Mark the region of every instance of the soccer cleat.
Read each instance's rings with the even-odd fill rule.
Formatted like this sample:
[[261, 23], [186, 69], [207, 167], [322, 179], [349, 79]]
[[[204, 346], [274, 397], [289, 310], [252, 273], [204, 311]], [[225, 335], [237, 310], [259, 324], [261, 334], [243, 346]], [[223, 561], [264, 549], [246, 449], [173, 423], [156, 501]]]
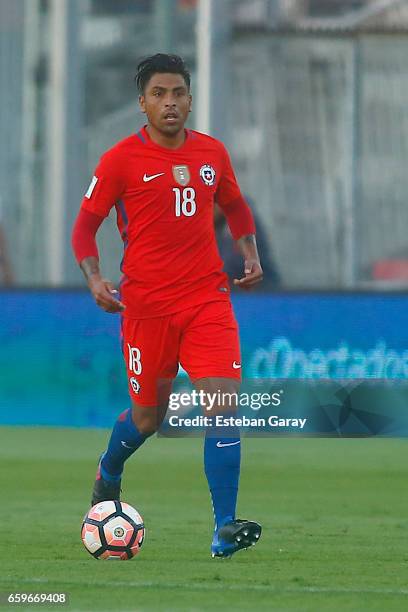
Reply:
[[96, 476], [96, 478], [93, 490], [91, 504], [93, 506], [103, 501], [108, 501], [112, 500], [120, 501], [121, 485], [121, 480], [113, 481], [109, 481], [104, 479], [101, 474], [101, 465], [102, 455], [99, 461]]
[[226, 558], [230, 557], [236, 552], [240, 550], [249, 548], [257, 543], [261, 536], [262, 528], [258, 523], [251, 521], [239, 519], [235, 519], [228, 522], [215, 531], [211, 548], [211, 554], [213, 558], [217, 557]]

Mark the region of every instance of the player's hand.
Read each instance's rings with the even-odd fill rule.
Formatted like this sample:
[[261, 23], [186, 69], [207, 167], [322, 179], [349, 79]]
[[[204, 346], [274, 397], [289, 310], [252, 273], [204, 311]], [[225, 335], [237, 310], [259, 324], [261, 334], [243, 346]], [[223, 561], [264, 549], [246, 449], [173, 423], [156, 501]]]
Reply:
[[98, 276], [93, 276], [89, 279], [88, 283], [90, 290], [98, 306], [108, 313], [116, 313], [121, 312], [125, 309], [125, 305], [113, 296], [118, 293], [110, 281], [103, 279]]
[[244, 266], [244, 272], [245, 276], [240, 279], [234, 279], [233, 284], [244, 289], [249, 289], [261, 282], [263, 278], [263, 272], [259, 260], [255, 259], [246, 259]]

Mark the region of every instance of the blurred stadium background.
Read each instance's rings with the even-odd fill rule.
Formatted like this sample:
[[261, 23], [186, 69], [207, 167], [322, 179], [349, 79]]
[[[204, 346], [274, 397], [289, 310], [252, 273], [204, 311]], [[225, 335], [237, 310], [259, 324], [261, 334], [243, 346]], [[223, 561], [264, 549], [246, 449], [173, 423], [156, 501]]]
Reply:
[[[285, 288], [356, 288], [408, 281], [408, 264], [406, 195], [408, 186], [408, 73], [405, 66], [408, 49], [408, 6], [405, 0], [226, 0], [220, 2], [180, 0], [0, 0], [0, 86], [1, 94], [0, 125], [1, 219], [9, 246], [10, 263], [16, 286], [76, 285], [82, 282], [70, 254], [69, 233], [79, 202], [101, 153], [119, 139], [133, 132], [141, 122], [133, 79], [138, 57], [158, 51], [179, 53], [186, 58], [193, 71], [195, 109], [189, 126], [208, 131], [224, 140], [231, 150], [243, 190], [251, 197], [267, 234]], [[118, 278], [117, 261], [122, 248], [111, 225], [102, 241], [106, 274]]]
[[[408, 355], [403, 330], [407, 328], [405, 295], [392, 292], [408, 287], [408, 208], [405, 201], [408, 190], [408, 0], [52, 0], [0, 0], [0, 242], [3, 289], [0, 358], [2, 422], [62, 422], [66, 424], [109, 424], [118, 404], [127, 399], [117, 338], [117, 320], [97, 311], [85, 289], [83, 280], [70, 252], [71, 225], [100, 155], [116, 141], [137, 130], [144, 119], [139, 112], [133, 77], [140, 57], [157, 51], [182, 54], [192, 69], [194, 105], [190, 126], [221, 138], [230, 149], [242, 188], [254, 205], [269, 257], [280, 278], [279, 297], [272, 276], [266, 279], [264, 291], [250, 297], [234, 295], [248, 374], [290, 377], [346, 377], [405, 378], [408, 373]], [[112, 216], [99, 233], [104, 274], [117, 283], [122, 247]], [[329, 363], [341, 347], [348, 349], [341, 376]], [[22, 354], [30, 354], [31, 364], [22, 388], [18, 365]], [[98, 410], [91, 381], [100, 373]], [[66, 417], [59, 419], [54, 406], [66, 406]], [[87, 418], [72, 416], [76, 410]], [[34, 401], [40, 410], [30, 410]], [[23, 412], [10, 411], [12, 405]]]

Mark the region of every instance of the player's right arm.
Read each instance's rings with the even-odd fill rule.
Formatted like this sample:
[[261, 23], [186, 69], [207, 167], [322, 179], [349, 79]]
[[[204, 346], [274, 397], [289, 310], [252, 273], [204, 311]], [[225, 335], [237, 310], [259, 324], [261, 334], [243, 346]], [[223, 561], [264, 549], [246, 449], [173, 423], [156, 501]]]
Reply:
[[96, 233], [115, 202], [120, 198], [123, 191], [124, 185], [120, 170], [120, 165], [114, 155], [110, 153], [103, 156], [96, 170], [92, 181], [84, 198], [72, 232], [72, 246], [76, 259], [82, 270], [87, 281], [90, 290], [98, 306], [107, 312], [114, 313], [125, 310], [125, 305], [114, 297], [117, 292], [110, 281], [103, 278], [100, 271], [98, 250], [96, 242]]

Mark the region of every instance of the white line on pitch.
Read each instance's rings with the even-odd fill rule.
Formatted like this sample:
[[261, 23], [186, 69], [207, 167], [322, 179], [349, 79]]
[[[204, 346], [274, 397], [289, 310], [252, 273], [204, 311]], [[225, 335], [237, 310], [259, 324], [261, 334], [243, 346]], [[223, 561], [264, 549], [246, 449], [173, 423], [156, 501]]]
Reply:
[[[91, 586], [102, 587], [121, 587], [174, 589], [219, 590], [226, 590], [247, 591], [248, 587], [244, 585], [234, 584], [230, 585], [222, 584], [184, 583], [168, 583], [147, 581], [143, 582], [127, 581], [84, 581], [49, 579], [45, 578], [19, 579], [10, 579], [0, 578], [0, 583], [5, 583], [16, 582], [26, 584], [54, 584], [68, 586], [82, 586], [87, 587]], [[367, 594], [383, 594], [408, 596], [408, 589], [403, 588], [399, 589], [375, 588], [366, 587], [362, 588], [305, 586], [293, 587], [283, 587], [271, 585], [255, 585], [251, 584], [251, 590], [280, 593], [284, 592], [289, 593], [310, 593]]]

